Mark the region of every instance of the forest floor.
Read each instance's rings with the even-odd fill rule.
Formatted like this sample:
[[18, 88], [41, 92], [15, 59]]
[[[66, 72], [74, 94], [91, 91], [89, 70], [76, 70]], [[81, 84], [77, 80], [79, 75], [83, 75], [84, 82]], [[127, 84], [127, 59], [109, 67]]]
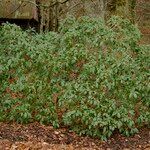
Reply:
[[146, 128], [146, 127], [141, 129], [139, 133], [131, 137], [125, 137], [117, 132], [105, 142], [95, 138], [86, 137], [82, 136], [79, 136], [73, 132], [72, 132], [65, 128], [57, 129], [55, 129], [51, 126], [47, 126], [41, 125], [38, 123], [34, 123], [26, 125], [22, 125], [13, 123], [9, 124], [10, 123], [0, 123], [0, 150], [150, 150], [150, 129]]

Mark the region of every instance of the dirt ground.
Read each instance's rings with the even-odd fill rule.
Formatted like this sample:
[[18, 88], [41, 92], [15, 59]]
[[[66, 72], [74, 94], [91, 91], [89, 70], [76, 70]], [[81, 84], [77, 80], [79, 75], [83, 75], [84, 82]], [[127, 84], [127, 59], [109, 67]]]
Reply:
[[105, 142], [101, 141], [101, 140], [88, 137], [79, 136], [73, 132], [72, 132], [67, 129], [63, 128], [59, 129], [55, 129], [51, 126], [47, 126], [41, 125], [38, 123], [34, 123], [26, 125], [4, 123], [0, 123], [0, 150], [150, 150], [150, 129], [146, 128], [146, 127], [140, 130], [140, 132], [132, 137], [125, 137], [117, 133], [116, 133], [110, 138]]

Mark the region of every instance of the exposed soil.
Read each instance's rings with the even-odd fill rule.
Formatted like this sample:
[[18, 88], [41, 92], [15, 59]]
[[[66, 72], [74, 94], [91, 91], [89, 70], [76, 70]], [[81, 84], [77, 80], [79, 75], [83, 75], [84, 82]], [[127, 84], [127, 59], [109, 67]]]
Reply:
[[0, 150], [150, 150], [150, 129], [146, 128], [141, 129], [140, 132], [132, 137], [128, 137], [128, 138], [116, 133], [106, 142], [101, 141], [101, 140], [88, 137], [79, 136], [73, 132], [72, 132], [67, 129], [63, 128], [59, 129], [55, 129], [51, 126], [47, 126], [41, 125], [38, 123], [34, 123], [27, 125], [12, 124], [4, 123], [0, 123]]

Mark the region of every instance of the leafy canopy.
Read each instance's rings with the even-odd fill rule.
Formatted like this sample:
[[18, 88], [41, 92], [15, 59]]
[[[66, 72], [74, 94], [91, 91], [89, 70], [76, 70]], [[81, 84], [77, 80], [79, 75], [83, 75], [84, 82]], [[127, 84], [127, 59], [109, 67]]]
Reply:
[[83, 17], [78, 19], [72, 18], [67, 18], [62, 24], [58, 33], [51, 32], [40, 34], [35, 33], [32, 31], [22, 31], [21, 28], [15, 25], [6, 24], [0, 28], [0, 91], [0, 121], [16, 121], [22, 123], [27, 123], [37, 121], [46, 124], [51, 124], [55, 127], [59, 127], [62, 123], [78, 133], [99, 137], [105, 140], [108, 137], [116, 130], [118, 130], [126, 135], [135, 134], [140, 126], [147, 125], [150, 123], [150, 104], [149, 91], [150, 87], [149, 59], [150, 54], [149, 50], [149, 46], [140, 46], [138, 43], [140, 39], [140, 33], [138, 29], [128, 21], [117, 17], [113, 17], [105, 23], [100, 19], [92, 19], [87, 17]]

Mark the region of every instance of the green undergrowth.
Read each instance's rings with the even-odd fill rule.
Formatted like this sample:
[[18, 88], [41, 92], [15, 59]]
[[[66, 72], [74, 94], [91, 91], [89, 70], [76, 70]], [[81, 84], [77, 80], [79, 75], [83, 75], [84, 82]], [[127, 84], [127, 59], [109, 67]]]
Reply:
[[98, 137], [104, 140], [111, 135], [116, 130], [128, 136], [138, 132], [138, 128], [150, 124], [150, 84], [149, 80], [150, 74], [149, 70], [150, 58], [150, 51], [149, 46], [139, 45], [140, 33], [136, 26], [132, 25], [129, 21], [117, 17], [113, 17], [105, 23], [99, 19], [92, 19], [85, 17], [77, 19], [73, 18], [68, 18], [62, 23], [58, 33], [51, 32], [40, 34], [35, 33], [32, 31], [23, 31], [17, 25], [5, 24], [0, 28], [0, 121], [13, 121], [21, 123], [28, 123], [36, 121], [48, 125], [52, 124], [56, 128], [64, 125], [80, 134]]

